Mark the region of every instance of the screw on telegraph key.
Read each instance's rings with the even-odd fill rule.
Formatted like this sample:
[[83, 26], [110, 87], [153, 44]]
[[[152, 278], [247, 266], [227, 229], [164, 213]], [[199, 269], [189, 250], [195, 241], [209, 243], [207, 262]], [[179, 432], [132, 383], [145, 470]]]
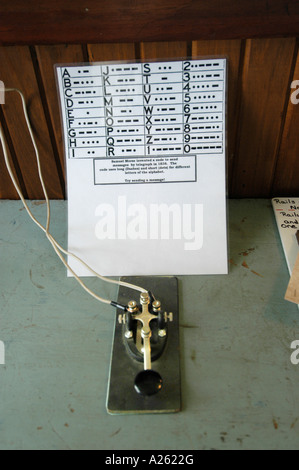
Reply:
[[135, 413], [166, 413], [179, 411], [181, 406], [180, 387], [178, 300], [178, 290], [177, 279], [173, 277], [158, 277], [137, 277], [121, 278], [126, 282], [144, 286], [150, 293], [137, 294], [136, 298], [132, 300], [132, 290], [122, 286], [120, 287], [117, 304], [127, 307], [125, 311], [117, 309], [110, 373], [107, 401], [107, 411], [112, 414]]

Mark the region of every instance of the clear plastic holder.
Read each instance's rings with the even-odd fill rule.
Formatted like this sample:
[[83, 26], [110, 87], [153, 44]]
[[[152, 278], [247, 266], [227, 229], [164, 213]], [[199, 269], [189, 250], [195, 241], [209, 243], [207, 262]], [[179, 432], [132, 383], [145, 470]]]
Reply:
[[[67, 189], [69, 208], [69, 249], [80, 254], [90, 266], [108, 276], [135, 275], [226, 274], [228, 270], [227, 217], [227, 78], [228, 60], [223, 57], [200, 57], [172, 60], [99, 62], [90, 63], [55, 65], [64, 136], [67, 176]], [[80, 276], [89, 275], [73, 261], [74, 267], [79, 269]]]

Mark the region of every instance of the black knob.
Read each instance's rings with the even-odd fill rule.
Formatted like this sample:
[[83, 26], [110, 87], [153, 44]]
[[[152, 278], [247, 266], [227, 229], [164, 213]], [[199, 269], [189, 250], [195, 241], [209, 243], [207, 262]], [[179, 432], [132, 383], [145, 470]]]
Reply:
[[162, 389], [163, 381], [159, 373], [153, 370], [149, 369], [148, 370], [144, 370], [138, 373], [136, 377], [134, 386], [136, 391], [140, 394], [144, 396], [149, 396], [153, 395], [157, 393]]

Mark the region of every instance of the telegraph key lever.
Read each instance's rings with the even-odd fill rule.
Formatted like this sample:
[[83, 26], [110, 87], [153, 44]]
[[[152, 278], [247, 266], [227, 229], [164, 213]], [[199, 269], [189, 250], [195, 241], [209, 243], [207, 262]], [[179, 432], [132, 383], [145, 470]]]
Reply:
[[152, 370], [151, 367], [151, 343], [150, 341], [152, 334], [150, 323], [153, 319], [157, 320], [157, 315], [150, 314], [149, 309], [149, 304], [150, 302], [148, 293], [141, 293], [140, 300], [142, 308], [142, 313], [135, 316], [135, 320], [142, 322], [141, 336], [143, 340], [144, 367], [144, 371], [138, 373], [135, 379], [135, 388], [137, 392], [143, 395], [151, 395], [158, 392], [162, 387], [162, 379], [159, 373]]
[[172, 318], [172, 314], [168, 315], [161, 310], [161, 302], [155, 299], [151, 302], [149, 293], [145, 292], [140, 294], [140, 308], [134, 300], [128, 302], [127, 313], [119, 316], [119, 322], [126, 324], [126, 330], [124, 334], [127, 341], [127, 347], [130, 353], [138, 360], [138, 351], [143, 355], [144, 370], [137, 374], [135, 380], [135, 390], [142, 395], [149, 396], [159, 392], [162, 388], [163, 382], [161, 375], [152, 369], [152, 352], [151, 339], [155, 334], [155, 352], [153, 359], [157, 359], [163, 352], [167, 337], [166, 320]]

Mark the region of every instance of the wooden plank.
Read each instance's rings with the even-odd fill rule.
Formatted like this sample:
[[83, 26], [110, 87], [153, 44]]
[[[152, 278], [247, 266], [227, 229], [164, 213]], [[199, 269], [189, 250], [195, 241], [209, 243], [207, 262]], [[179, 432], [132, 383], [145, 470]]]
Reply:
[[238, 147], [234, 165], [232, 192], [231, 197], [270, 197], [272, 180], [275, 169], [281, 129], [283, 122], [286, 96], [289, 85], [289, 79], [295, 45], [295, 39], [281, 38], [279, 39], [260, 39], [248, 40], [246, 44], [242, 82], [242, 96], [238, 136]]
[[[1, 78], [4, 82], [7, 88], [12, 87], [19, 88], [24, 94], [26, 99], [29, 116], [35, 135], [37, 144], [40, 154], [42, 168], [50, 198], [58, 199], [63, 197], [63, 193], [55, 160], [40, 96], [37, 82], [29, 48], [20, 46], [0, 47]], [[36, 165], [35, 154], [25, 121], [20, 97], [15, 93], [10, 93], [6, 95], [6, 102], [3, 107], [3, 111], [10, 135], [15, 151], [19, 167], [21, 171], [28, 198], [33, 199], [43, 199], [43, 194], [39, 179]]]
[[172, 42], [157, 42], [141, 43], [140, 48], [141, 55], [141, 59], [145, 60], [158, 59], [162, 60], [173, 59], [178, 59], [185, 58], [188, 54], [188, 43], [184, 41], [181, 42], [177, 41]]
[[59, 157], [59, 166], [65, 180], [65, 161], [63, 140], [62, 133], [62, 126], [56, 81], [54, 66], [58, 64], [84, 62], [86, 59], [82, 46], [78, 45], [52, 45], [50, 46], [38, 46], [35, 48], [42, 82], [44, 97], [44, 106], [48, 111], [51, 123], [51, 129], [54, 135], [52, 141], [55, 140], [56, 151]]
[[[14, 187], [6, 167], [4, 159], [3, 150], [0, 143], [0, 199], [14, 199], [12, 200], [18, 199], [18, 194]], [[0, 124], [4, 131], [6, 139], [8, 156], [17, 182], [21, 185], [17, 172], [15, 170], [15, 163], [12, 158], [10, 148], [12, 148], [7, 141], [9, 136], [7, 132], [5, 120], [3, 115], [2, 108], [0, 111]], [[24, 190], [23, 186], [21, 190]]]
[[126, 0], [89, 0], [86, 4], [78, 0], [67, 0], [61, 6], [61, 1], [35, 0], [2, 0], [0, 7], [0, 44], [39, 44], [123, 42], [161, 41], [211, 39], [229, 39], [282, 36], [294, 36], [298, 33], [299, 13], [299, 3], [295, 0], [242, 0], [242, 2], [234, 0], [209, 0], [209, 2], [202, 0], [163, 0], [140, 1]]
[[13, 200], [18, 199], [18, 196], [16, 190], [15, 190], [11, 181], [5, 165], [4, 160], [2, 149], [1, 147], [0, 150], [0, 199], [8, 199]]
[[283, 131], [281, 144], [279, 152], [277, 165], [273, 180], [272, 193], [273, 197], [286, 196], [299, 197], [299, 161], [298, 157], [299, 151], [299, 82], [296, 81], [299, 80], [299, 56], [297, 52], [297, 58], [294, 73], [291, 79], [290, 85], [293, 84], [293, 88], [289, 87], [289, 98], [285, 123]]
[[242, 50], [243, 49], [241, 40], [215, 40], [213, 41], [194, 41], [192, 47], [192, 56], [195, 58], [201, 56], [209, 56], [226, 57], [228, 60], [228, 95], [227, 118], [227, 134], [228, 138], [227, 147], [227, 163], [228, 183], [229, 195], [231, 192], [233, 166], [235, 158], [235, 153], [237, 129], [239, 112], [240, 85], [240, 67], [242, 64], [243, 57]]
[[122, 44], [106, 44], [100, 43], [102, 44], [97, 44], [87, 45], [88, 57], [91, 62], [111, 61], [130, 60], [134, 60], [136, 56], [135, 53], [135, 47], [134, 43]]

